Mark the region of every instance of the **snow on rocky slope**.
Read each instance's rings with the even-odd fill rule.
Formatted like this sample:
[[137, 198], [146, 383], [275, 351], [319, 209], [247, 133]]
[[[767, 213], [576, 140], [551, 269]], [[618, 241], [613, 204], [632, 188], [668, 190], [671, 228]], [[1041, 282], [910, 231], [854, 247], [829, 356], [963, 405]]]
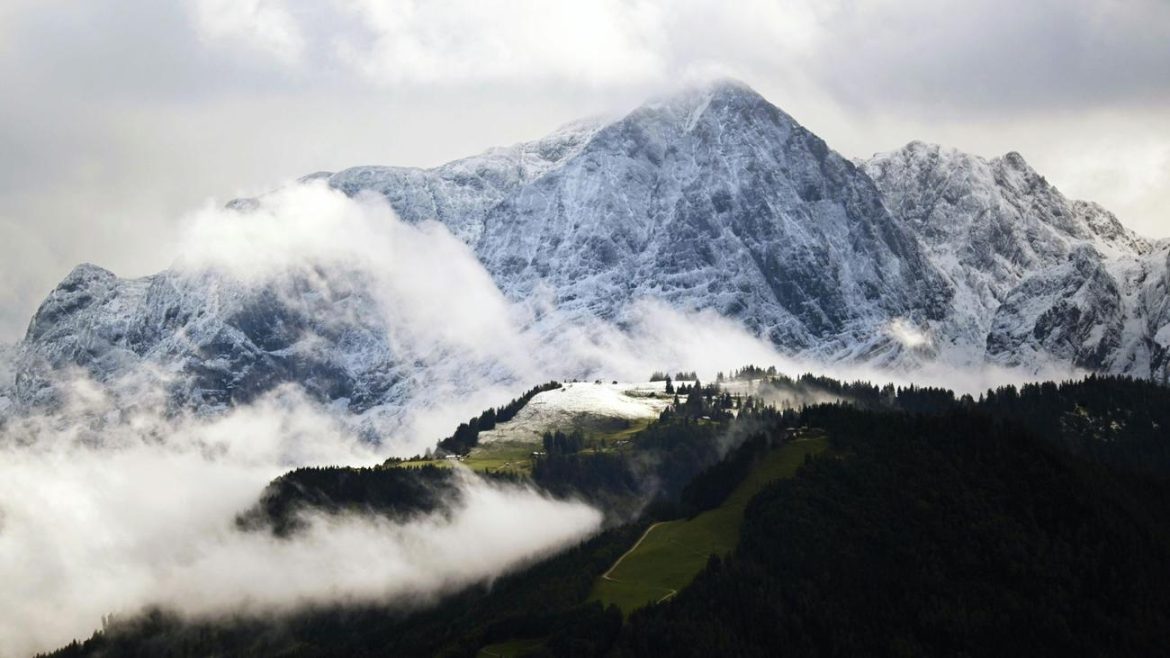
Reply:
[[482, 444], [501, 442], [539, 442], [544, 432], [557, 430], [570, 431], [576, 428], [586, 429], [601, 425], [612, 426], [614, 421], [644, 421], [658, 418], [670, 403], [672, 396], [665, 394], [665, 383], [570, 382], [557, 389], [539, 393], [522, 408], [513, 419], [481, 434], [478, 441]]
[[509, 147], [492, 149], [482, 154], [429, 169], [402, 167], [366, 166], [354, 167], [337, 173], [321, 172], [312, 176], [328, 179], [329, 185], [350, 195], [369, 190], [384, 195], [403, 220], [414, 222], [430, 219], [439, 219], [459, 238], [473, 245], [483, 237], [487, 213], [522, 187], [531, 183], [579, 153], [601, 126], [599, 121], [582, 120], [569, 125], [542, 139]]
[[[1167, 380], [1170, 333], [1168, 245], [1137, 237], [1096, 204], [1068, 200], [1014, 153], [989, 160], [918, 142], [865, 161], [849, 162], [783, 112], [740, 83], [720, 82], [647, 103], [620, 119], [576, 123], [541, 140], [492, 151], [432, 169], [361, 167], [306, 177], [352, 196], [381, 194], [407, 223], [435, 218], [473, 251], [504, 295], [535, 310], [534, 326], [553, 333], [584, 318], [624, 323], [631, 302], [652, 297], [684, 310], [711, 309], [736, 320], [786, 353], [815, 360], [907, 368], [934, 361], [961, 366], [995, 363], [1036, 371], [1060, 365]], [[310, 268], [258, 288], [221, 273], [172, 270], [138, 280], [123, 280], [96, 266], [80, 265], [46, 299], [14, 354], [15, 400], [32, 405], [53, 400], [50, 374], [75, 365], [104, 382], [147, 364], [163, 378], [171, 377], [174, 404], [210, 408], [245, 401], [287, 381], [303, 385], [313, 397], [357, 412], [402, 401], [406, 388], [418, 389], [437, 349], [404, 351], [384, 310], [376, 313], [362, 277], [314, 270]], [[244, 215], [265, 203], [263, 198], [229, 203]]]
[[547, 139], [428, 170], [359, 168], [334, 175], [328, 183], [351, 194], [370, 189], [383, 194], [406, 219], [435, 216], [470, 244], [505, 293], [515, 300], [547, 293], [553, 306], [568, 313], [621, 321], [631, 299], [656, 297], [683, 309], [713, 309], [738, 320], [786, 350], [817, 358], [893, 363], [902, 357], [902, 345], [883, 328], [892, 317], [906, 317], [922, 323], [944, 316], [951, 292], [922, 254], [916, 239], [887, 212], [871, 180], [853, 164], [830, 150], [825, 143], [746, 86], [726, 81], [647, 103], [616, 122], [570, 128]]
[[141, 279], [122, 279], [97, 266], [86, 264], [76, 267], [48, 297], [33, 318], [16, 358], [15, 394], [19, 400], [34, 404], [51, 402], [57, 392], [51, 380], [67, 367], [80, 367], [88, 375], [111, 385], [123, 376], [148, 376], [156, 383], [168, 386], [176, 405], [207, 409], [248, 401], [282, 383], [295, 381], [321, 400], [342, 400], [356, 412], [384, 402], [401, 378], [403, 365], [385, 346], [385, 328], [375, 304], [361, 287], [345, 275], [316, 280], [292, 276], [257, 287], [212, 271], [171, 270]]
[[916, 234], [929, 259], [955, 291], [946, 319], [930, 326], [932, 336], [956, 362], [978, 363], [987, 360], [1009, 366], [1037, 367], [1047, 363], [1066, 364], [1085, 369], [1165, 379], [1164, 347], [1157, 346], [1156, 334], [1165, 323], [1157, 318], [1161, 300], [1155, 288], [1166, 276], [1165, 250], [1126, 229], [1113, 215], [1096, 204], [1068, 200], [1015, 153], [989, 160], [934, 145], [913, 142], [900, 150], [879, 155], [861, 164], [883, 193], [887, 207]]

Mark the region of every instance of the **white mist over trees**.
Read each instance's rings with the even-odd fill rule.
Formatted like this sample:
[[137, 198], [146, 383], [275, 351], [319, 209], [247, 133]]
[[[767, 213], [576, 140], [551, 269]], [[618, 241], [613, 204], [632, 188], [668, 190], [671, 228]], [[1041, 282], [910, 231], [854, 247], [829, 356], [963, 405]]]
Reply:
[[290, 388], [222, 415], [207, 417], [184, 414], [173, 416], [147, 402], [130, 409], [118, 409], [101, 389], [82, 379], [71, 384], [66, 408], [55, 414], [11, 420], [0, 435], [0, 581], [0, 656], [22, 656], [90, 634], [105, 614], [129, 616], [153, 604], [194, 616], [287, 611], [309, 604], [396, 600], [407, 606], [423, 604], [442, 593], [493, 576], [594, 532], [601, 514], [580, 503], [554, 501], [524, 486], [492, 484], [469, 475], [457, 478], [460, 500], [449, 513], [428, 514], [402, 522], [358, 514], [308, 516], [306, 529], [290, 539], [238, 528], [234, 518], [255, 502], [269, 480], [294, 466], [371, 463], [379, 455], [328, 411]]

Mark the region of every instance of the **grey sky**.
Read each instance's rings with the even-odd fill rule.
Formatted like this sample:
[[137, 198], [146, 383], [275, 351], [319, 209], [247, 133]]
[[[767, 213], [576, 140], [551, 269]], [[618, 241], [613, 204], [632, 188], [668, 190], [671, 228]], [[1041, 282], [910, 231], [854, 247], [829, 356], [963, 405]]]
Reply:
[[598, 0], [568, 3], [533, 0], [330, 1], [230, 0], [68, 2], [64, 0], [6, 0], [0, 14], [0, 341], [18, 338], [40, 298], [77, 262], [92, 261], [131, 277], [164, 268], [179, 250], [175, 240], [185, 215], [205, 204], [263, 190], [299, 174], [360, 164], [432, 165], [491, 146], [533, 138], [577, 117], [625, 109], [681, 81], [715, 75], [735, 76], [751, 85], [848, 156], [866, 156], [921, 138], [989, 156], [1016, 149], [1069, 196], [1099, 201], [1144, 235], [1170, 237], [1170, 3], [1161, 0], [990, 0], [967, 3], [920, 0], [741, 0], [733, 4], [708, 0]]

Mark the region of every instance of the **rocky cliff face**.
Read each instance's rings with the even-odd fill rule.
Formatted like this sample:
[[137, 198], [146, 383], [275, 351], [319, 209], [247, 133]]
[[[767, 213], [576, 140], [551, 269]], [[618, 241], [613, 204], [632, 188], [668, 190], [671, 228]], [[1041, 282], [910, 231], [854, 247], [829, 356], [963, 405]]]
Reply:
[[292, 276], [267, 282], [264, 286], [248, 285], [215, 272], [172, 270], [140, 279], [124, 280], [101, 268], [87, 264], [76, 267], [49, 296], [33, 318], [17, 357], [16, 392], [21, 401], [47, 404], [55, 394], [50, 380], [64, 368], [79, 367], [100, 382], [112, 383], [125, 375], [147, 376], [169, 388], [176, 405], [209, 409], [249, 400], [285, 382], [296, 382], [320, 400], [340, 400], [357, 412], [386, 401], [401, 378], [402, 365], [386, 344], [385, 327], [373, 301], [354, 279], [341, 274], [326, 278]]
[[[586, 317], [622, 323], [632, 301], [651, 297], [683, 309], [710, 309], [737, 320], [787, 353], [818, 359], [908, 368], [934, 360], [961, 365], [994, 363], [1034, 370], [1055, 364], [1167, 380], [1170, 340], [1168, 245], [1136, 237], [1099, 205], [1068, 200], [1014, 153], [988, 160], [919, 142], [859, 163], [845, 160], [797, 122], [742, 84], [723, 82], [645, 104], [619, 120], [581, 122], [538, 141], [500, 149], [431, 169], [364, 167], [309, 176], [351, 196], [378, 193], [408, 222], [436, 219], [472, 248], [503, 293], [514, 300], [545, 299], [558, 313], [534, 321], [554, 326]], [[384, 314], [375, 311], [361, 277], [352, 273], [286, 277], [257, 288], [215, 272], [170, 270], [144, 279], [123, 280], [100, 268], [83, 264], [68, 276], [39, 309], [14, 357], [18, 399], [34, 403], [52, 398], [46, 374], [75, 365], [106, 381], [146, 364], [173, 380], [175, 404], [212, 408], [249, 399], [283, 382], [298, 382], [317, 397], [359, 411], [397, 400], [414, 358], [397, 350]], [[260, 198], [230, 204], [243, 213], [265, 202]]]
[[510, 147], [492, 149], [485, 153], [449, 163], [432, 169], [374, 166], [355, 167], [337, 173], [319, 172], [311, 177], [327, 180], [329, 185], [351, 196], [364, 192], [372, 192], [384, 196], [403, 220], [411, 222], [436, 219], [445, 224], [452, 233], [469, 244], [475, 244], [483, 237], [487, 213], [509, 197], [581, 152], [603, 124], [598, 121], [583, 120], [567, 126], [543, 139]]
[[925, 260], [915, 240], [889, 215], [870, 179], [793, 120], [744, 86], [725, 84], [647, 105], [596, 132], [577, 154], [489, 209], [475, 250], [506, 294], [521, 299], [543, 286], [551, 288], [558, 308], [619, 321], [630, 300], [651, 296], [688, 310], [709, 308], [736, 319], [787, 350], [831, 358], [891, 358], [897, 347], [881, 327], [891, 317], [942, 318], [950, 292]]
[[1113, 215], [1096, 204], [1068, 200], [1014, 152], [991, 160], [916, 142], [892, 153], [880, 154], [861, 164], [882, 191], [887, 207], [915, 234], [932, 264], [952, 286], [955, 296], [944, 321], [932, 324], [932, 333], [953, 360], [972, 363], [985, 361], [1033, 369], [1052, 363], [1099, 371], [1157, 377], [1153, 346], [1158, 320], [1149, 321], [1157, 296], [1147, 290], [1164, 276], [1165, 264], [1155, 245], [1126, 229]]

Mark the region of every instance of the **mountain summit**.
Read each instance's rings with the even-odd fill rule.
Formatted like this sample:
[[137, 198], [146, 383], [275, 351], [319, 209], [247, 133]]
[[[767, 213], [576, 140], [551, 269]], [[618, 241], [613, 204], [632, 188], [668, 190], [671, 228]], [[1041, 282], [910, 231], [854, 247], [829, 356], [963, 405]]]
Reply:
[[832, 359], [896, 360], [902, 348], [881, 327], [894, 316], [924, 323], [942, 318], [951, 292], [923, 257], [916, 239], [890, 215], [870, 177], [741, 82], [722, 81], [646, 103], [618, 120], [603, 124], [581, 124], [539, 141], [489, 153], [428, 170], [357, 168], [331, 176], [329, 184], [352, 195], [362, 190], [380, 191], [407, 220], [436, 217], [469, 243], [507, 295], [522, 300], [538, 286], [551, 286], [560, 309], [619, 321], [631, 300], [651, 296], [685, 309], [710, 308], [738, 320], [783, 348]]

